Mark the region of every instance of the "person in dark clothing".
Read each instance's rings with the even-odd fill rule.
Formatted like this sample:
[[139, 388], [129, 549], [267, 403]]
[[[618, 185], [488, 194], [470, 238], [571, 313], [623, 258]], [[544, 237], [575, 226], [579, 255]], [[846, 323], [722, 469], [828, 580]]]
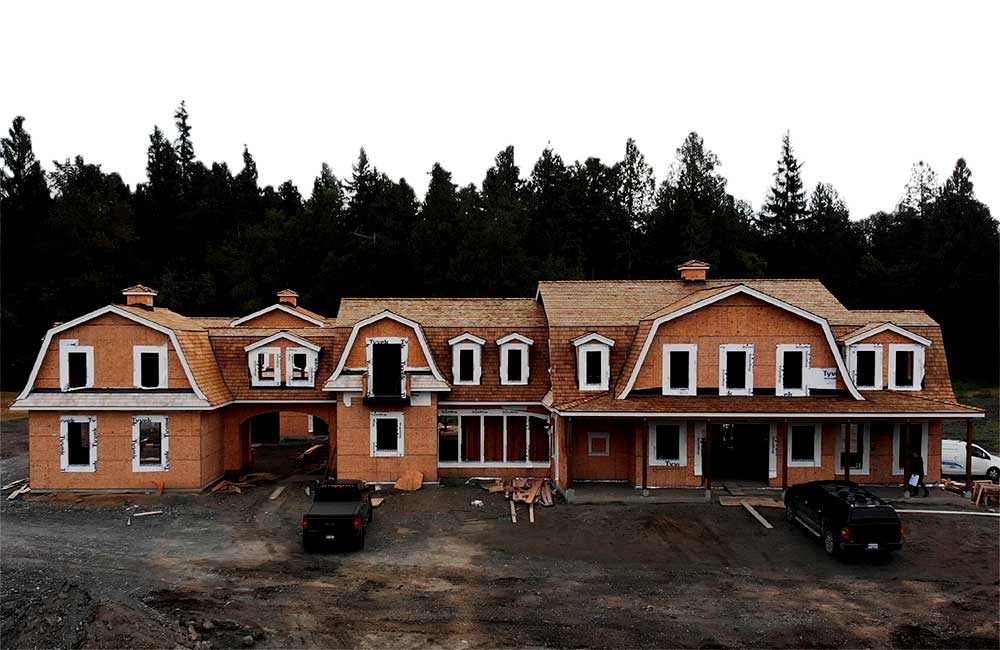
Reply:
[[913, 450], [910, 462], [910, 472], [911, 476], [915, 474], [918, 478], [917, 485], [910, 485], [910, 495], [916, 497], [918, 492], [918, 488], [922, 488], [924, 497], [929, 497], [929, 491], [924, 482], [925, 475], [924, 462], [919, 452]]

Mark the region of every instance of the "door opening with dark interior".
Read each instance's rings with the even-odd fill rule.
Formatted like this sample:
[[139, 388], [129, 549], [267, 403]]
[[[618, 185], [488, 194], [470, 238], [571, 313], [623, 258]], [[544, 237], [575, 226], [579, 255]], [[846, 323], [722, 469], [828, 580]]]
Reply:
[[398, 397], [402, 395], [402, 379], [403, 375], [402, 360], [402, 345], [392, 343], [380, 343], [372, 346], [372, 363], [371, 392], [374, 397]]
[[769, 472], [769, 451], [768, 446], [770, 425], [766, 423], [713, 423], [711, 455], [711, 471], [713, 480], [767, 481]]

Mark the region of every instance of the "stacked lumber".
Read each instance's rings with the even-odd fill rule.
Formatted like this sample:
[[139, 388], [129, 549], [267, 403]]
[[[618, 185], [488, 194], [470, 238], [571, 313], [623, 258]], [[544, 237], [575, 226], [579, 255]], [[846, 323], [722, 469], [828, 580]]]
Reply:
[[237, 481], [222, 480], [211, 489], [211, 493], [219, 493], [234, 492], [238, 494], [242, 494], [242, 489], [256, 487], [258, 482], [271, 481], [279, 478], [276, 474], [268, 473], [251, 473], [243, 476]]
[[965, 492], [966, 486], [965, 482], [955, 481], [949, 478], [943, 478], [942, 483], [944, 489], [950, 491], [955, 492], [961, 494]]
[[995, 485], [991, 480], [981, 480], [979, 481], [973, 481], [973, 486], [972, 501], [976, 506], [983, 505], [989, 505], [990, 501], [996, 501], [1000, 506], [1000, 485]]
[[534, 524], [534, 506], [536, 502], [544, 506], [549, 507], [554, 505], [554, 496], [550, 480], [546, 478], [527, 479], [523, 478], [514, 478], [512, 479], [498, 479], [494, 482], [481, 484], [482, 488], [493, 494], [503, 493], [510, 503], [511, 517], [512, 523], [517, 523], [516, 510], [516, 503], [523, 503], [529, 506], [529, 522]]

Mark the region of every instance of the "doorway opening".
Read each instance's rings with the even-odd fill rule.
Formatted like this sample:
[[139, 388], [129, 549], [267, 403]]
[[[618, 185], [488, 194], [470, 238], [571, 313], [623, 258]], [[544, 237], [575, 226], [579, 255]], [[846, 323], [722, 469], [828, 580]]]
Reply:
[[770, 425], [766, 423], [725, 423], [712, 425], [711, 470], [713, 480], [731, 480], [768, 482], [769, 473], [769, 441]]

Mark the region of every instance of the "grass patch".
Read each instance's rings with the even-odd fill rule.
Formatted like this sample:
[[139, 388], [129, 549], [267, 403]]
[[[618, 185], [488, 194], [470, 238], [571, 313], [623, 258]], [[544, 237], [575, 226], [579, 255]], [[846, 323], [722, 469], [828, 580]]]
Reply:
[[995, 398], [1000, 399], [1000, 387], [987, 384], [972, 383], [968, 382], [955, 381], [952, 386], [956, 396], [960, 401], [965, 398]]
[[9, 406], [19, 394], [16, 392], [0, 392], [0, 421], [14, 421], [28, 418], [28, 413], [24, 411], [10, 411]]

